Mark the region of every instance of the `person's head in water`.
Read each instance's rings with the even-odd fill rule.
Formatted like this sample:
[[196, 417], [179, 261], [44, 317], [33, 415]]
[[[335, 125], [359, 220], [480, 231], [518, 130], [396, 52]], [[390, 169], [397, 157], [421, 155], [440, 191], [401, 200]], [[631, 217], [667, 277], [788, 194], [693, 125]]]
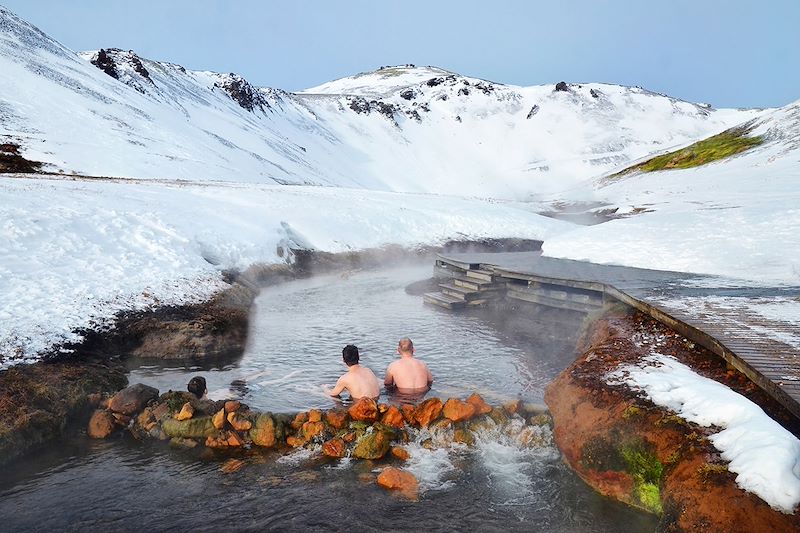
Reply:
[[358, 348], [354, 345], [350, 344], [350, 345], [345, 346], [342, 352], [343, 359], [347, 366], [352, 366], [358, 364], [359, 360], [359, 352]]
[[403, 354], [413, 355], [414, 349], [413, 342], [408, 338], [404, 338], [399, 341], [398, 346], [398, 353]]
[[203, 397], [206, 392], [207, 388], [206, 381], [204, 377], [198, 376], [194, 376], [189, 382], [187, 386], [188, 391], [193, 394], [199, 399]]

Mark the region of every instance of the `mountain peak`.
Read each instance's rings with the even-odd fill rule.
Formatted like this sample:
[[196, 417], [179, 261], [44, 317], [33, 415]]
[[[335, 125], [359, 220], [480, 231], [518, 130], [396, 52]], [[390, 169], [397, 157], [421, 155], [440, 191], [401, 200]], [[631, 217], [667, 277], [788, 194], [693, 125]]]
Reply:
[[434, 66], [423, 66], [419, 67], [413, 64], [392, 66], [382, 66], [375, 70], [360, 73], [332, 81], [301, 91], [306, 94], [347, 94], [374, 97], [381, 97], [407, 87], [420, 84], [434, 78], [458, 75], [450, 71]]

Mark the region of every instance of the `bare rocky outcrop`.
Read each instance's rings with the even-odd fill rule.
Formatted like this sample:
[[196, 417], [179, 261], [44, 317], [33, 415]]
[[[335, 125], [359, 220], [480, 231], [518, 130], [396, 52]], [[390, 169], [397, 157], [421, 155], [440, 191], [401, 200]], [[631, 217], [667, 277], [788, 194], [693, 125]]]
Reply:
[[787, 531], [800, 529], [800, 516], [784, 514], [773, 509], [758, 497], [739, 488], [717, 452], [707, 439], [709, 429], [696, 426], [638, 396], [623, 385], [610, 386], [605, 381], [605, 375], [622, 363], [633, 363], [650, 352], [649, 344], [636, 344], [635, 339], [648, 334], [658, 335], [662, 343], [658, 351], [672, 355], [708, 377], [719, 380], [762, 405], [779, 421], [789, 421], [790, 417], [739, 374], [725, 368], [724, 362], [658, 323], [639, 314], [629, 315], [619, 314], [605, 317], [595, 322], [583, 340], [583, 354], [547, 387], [545, 398], [554, 419], [554, 438], [566, 461], [581, 478], [602, 494], [661, 516], [659, 531]]
[[246, 110], [252, 112], [257, 109], [263, 111], [269, 110], [271, 107], [268, 101], [261, 92], [259, 88], [253, 86], [243, 77], [233, 73], [217, 75], [220, 81], [215, 82], [214, 86], [223, 90], [233, 100], [241, 107]]
[[21, 154], [20, 145], [14, 142], [4, 142], [0, 144], [0, 173], [33, 173], [41, 171], [43, 163], [27, 159]]

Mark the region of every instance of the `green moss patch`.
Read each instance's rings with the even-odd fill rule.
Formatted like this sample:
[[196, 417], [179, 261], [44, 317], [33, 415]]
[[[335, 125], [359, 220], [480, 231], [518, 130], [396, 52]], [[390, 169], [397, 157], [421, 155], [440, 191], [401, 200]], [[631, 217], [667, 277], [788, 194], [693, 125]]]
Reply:
[[606, 179], [612, 180], [634, 172], [649, 172], [673, 169], [683, 169], [697, 167], [735, 155], [762, 144], [764, 140], [763, 136], [750, 136], [751, 126], [743, 126], [730, 129], [681, 149], [654, 157], [610, 176]]
[[581, 461], [584, 467], [602, 472], [607, 471], [624, 472], [631, 476], [633, 483], [633, 488], [631, 492], [631, 503], [655, 514], [662, 514], [663, 510], [661, 501], [660, 490], [664, 474], [664, 466], [659, 460], [652, 446], [646, 441], [640, 438], [624, 439], [620, 445], [600, 437], [595, 437], [587, 442], [583, 447]]
[[660, 515], [663, 511], [660, 496], [660, 487], [663, 476], [664, 467], [650, 447], [642, 441], [627, 443], [618, 449], [627, 466], [627, 470], [633, 478], [634, 482], [633, 495], [645, 509]]

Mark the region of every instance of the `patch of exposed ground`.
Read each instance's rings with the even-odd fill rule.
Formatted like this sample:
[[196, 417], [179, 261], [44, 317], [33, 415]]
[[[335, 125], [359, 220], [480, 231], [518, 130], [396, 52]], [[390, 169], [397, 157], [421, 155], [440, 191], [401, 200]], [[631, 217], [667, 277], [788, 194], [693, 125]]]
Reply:
[[20, 145], [12, 142], [5, 142], [0, 145], [0, 173], [35, 173], [40, 171], [43, 164], [40, 162], [28, 160], [20, 154]]

